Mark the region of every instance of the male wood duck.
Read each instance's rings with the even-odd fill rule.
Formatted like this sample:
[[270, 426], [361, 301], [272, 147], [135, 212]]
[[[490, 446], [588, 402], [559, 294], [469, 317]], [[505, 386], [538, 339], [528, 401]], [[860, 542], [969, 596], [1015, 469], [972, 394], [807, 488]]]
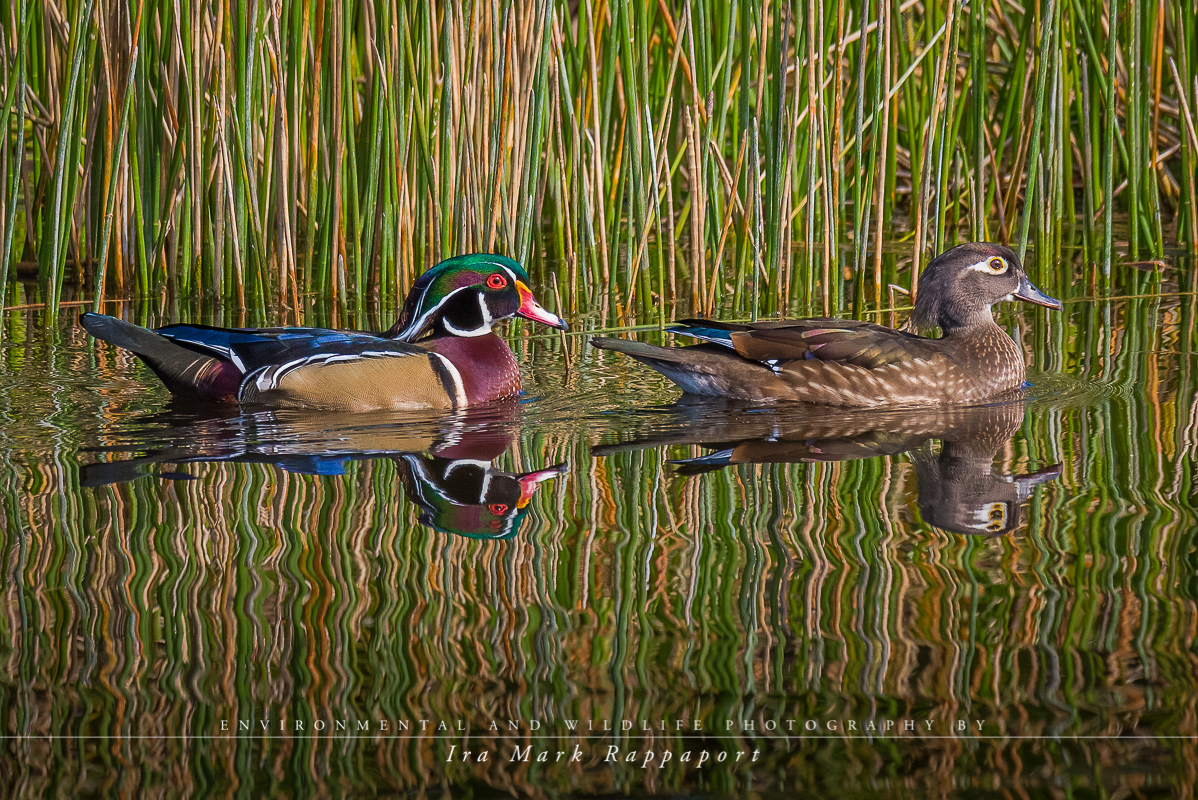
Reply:
[[499, 255], [475, 254], [446, 259], [423, 274], [412, 287], [397, 324], [384, 333], [305, 328], [226, 329], [200, 325], [174, 324], [152, 331], [109, 316], [83, 313], [80, 324], [93, 336], [129, 350], [147, 363], [174, 394], [185, 399], [224, 403], [260, 404], [273, 407], [355, 411], [374, 410], [460, 409], [517, 394], [521, 387], [519, 368], [510, 347], [491, 330], [494, 322], [518, 316], [566, 331], [568, 324], [539, 305], [528, 286], [529, 276], [517, 262]]
[[592, 338], [594, 346], [624, 353], [662, 373], [688, 393], [752, 401], [793, 401], [841, 407], [874, 407], [908, 405], [975, 404], [1019, 392], [1026, 378], [1022, 351], [994, 321], [990, 307], [1011, 297], [1059, 310], [1062, 303], [1042, 293], [1028, 279], [1015, 252], [992, 243], [968, 243], [950, 249], [933, 260], [920, 276], [918, 294], [909, 326], [919, 329], [941, 328], [941, 338], [929, 338], [863, 321], [822, 318], [747, 323], [683, 320], [674, 332], [700, 339], [705, 343], [676, 349], [604, 337]]

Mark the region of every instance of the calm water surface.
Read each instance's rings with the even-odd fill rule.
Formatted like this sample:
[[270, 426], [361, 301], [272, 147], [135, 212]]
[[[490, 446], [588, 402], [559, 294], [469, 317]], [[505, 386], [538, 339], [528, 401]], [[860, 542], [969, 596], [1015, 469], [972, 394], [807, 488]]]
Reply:
[[1130, 301], [1070, 302], [1063, 313], [1008, 308], [1001, 320], [1027, 351], [1034, 385], [1027, 402], [951, 412], [857, 413], [676, 403], [679, 392], [652, 372], [588, 347], [585, 336], [513, 336], [527, 384], [523, 401], [454, 417], [237, 412], [214, 414], [174, 407], [151, 373], [133, 359], [90, 342], [70, 320], [44, 334], [30, 315], [9, 318], [0, 359], [0, 476], [5, 494], [0, 546], [1, 785], [5, 796], [221, 794], [247, 796], [678, 794], [791, 796], [796, 790], [852, 796], [1004, 793], [1111, 795], [1173, 794], [1198, 778], [1195, 330], [1191, 296]]

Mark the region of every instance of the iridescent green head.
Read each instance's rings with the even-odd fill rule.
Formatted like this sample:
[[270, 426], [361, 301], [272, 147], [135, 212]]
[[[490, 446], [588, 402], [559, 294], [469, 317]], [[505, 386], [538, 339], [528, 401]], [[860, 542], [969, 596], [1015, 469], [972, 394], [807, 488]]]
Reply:
[[560, 318], [544, 309], [536, 300], [528, 286], [530, 277], [520, 264], [504, 256], [489, 254], [471, 254], [444, 260], [421, 275], [412, 286], [397, 324], [385, 335], [405, 341], [414, 341], [429, 333], [446, 333], [459, 336], [478, 336], [490, 332], [493, 322], [518, 316], [568, 331], [568, 325]]

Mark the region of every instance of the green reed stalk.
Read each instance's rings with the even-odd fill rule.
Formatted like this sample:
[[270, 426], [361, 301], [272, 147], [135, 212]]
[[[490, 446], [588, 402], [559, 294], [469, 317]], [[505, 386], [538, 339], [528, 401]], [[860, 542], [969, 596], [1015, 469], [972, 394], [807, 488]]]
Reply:
[[203, 94], [199, 89], [201, 66], [200, 58], [201, 48], [196, 46], [194, 38], [202, 29], [200, 9], [196, 2], [181, 2], [178, 10], [181, 44], [182, 83], [185, 95], [184, 108], [185, 123], [182, 128], [188, 141], [185, 180], [186, 202], [184, 208], [185, 227], [191, 235], [183, 239], [188, 253], [179, 259], [184, 270], [185, 282], [197, 290], [201, 287], [204, 245], [203, 236], [203, 162], [204, 154], [203, 111], [204, 107]]
[[863, 239], [869, 235], [869, 215], [875, 204], [877, 211], [877, 226], [874, 253], [873, 282], [875, 291], [874, 306], [879, 308], [882, 303], [882, 238], [886, 217], [886, 187], [892, 185], [893, 171], [891, 161], [887, 154], [894, 149], [890, 147], [894, 134], [891, 130], [892, 108], [890, 104], [890, 83], [892, 60], [892, 39], [891, 20], [885, 0], [879, 0], [878, 13], [878, 51], [881, 56], [882, 67], [877, 70], [875, 80], [875, 101], [878, 106], [873, 118], [881, 118], [880, 129], [873, 136], [869, 166], [870, 176], [876, 176], [871, 187], [877, 190], [876, 204], [871, 198], [865, 209], [865, 219], [862, 225]]
[[[767, 165], [766, 173], [769, 181], [769, 198], [770, 202], [767, 224], [768, 237], [766, 259], [768, 276], [776, 281], [780, 279], [780, 264], [784, 263], [783, 242], [783, 228], [784, 186], [789, 174], [787, 119], [786, 95], [787, 91], [787, 56], [789, 51], [791, 18], [789, 5], [779, 8], [780, 21], [776, 27], [777, 39], [773, 42], [776, 80], [774, 94], [771, 100], [772, 110], [771, 143], [772, 157]], [[777, 298], [781, 286], [775, 285], [771, 295]], [[774, 311], [778, 308], [777, 300], [769, 306]]]
[[40, 266], [49, 318], [56, 318], [61, 293], [62, 269], [64, 265], [68, 224], [74, 200], [73, 189], [76, 172], [67, 165], [79, 163], [69, 158], [76, 149], [81, 137], [74, 134], [73, 129], [82, 129], [83, 121], [79, 112], [79, 89], [89, 38], [86, 32], [90, 25], [94, 0], [85, 0], [78, 5], [71, 26], [71, 64], [66, 97], [62, 109], [64, 128], [59, 137], [56, 151], [52, 195], [47, 213], [50, 221], [44, 222]]
[[[384, 113], [383, 69], [381, 63], [375, 62], [370, 117], [373, 134], [370, 138], [367, 173], [363, 189], [364, 195], [359, 202], [358, 224], [355, 238], [359, 243], [359, 256], [356, 260], [358, 266], [356, 278], [356, 298], [365, 299], [367, 284], [365, 277], [367, 269], [380, 260], [380, 254], [376, 251], [375, 232], [380, 212], [379, 204], [381, 163], [386, 126], [382, 117]], [[357, 311], [361, 313], [360, 304]]]
[[[123, 97], [121, 119], [117, 136], [107, 160], [111, 165], [103, 213], [102, 232], [98, 250], [99, 256], [96, 269], [94, 288], [93, 310], [100, 311], [103, 301], [109, 242], [113, 219], [122, 156], [124, 151], [134, 91], [134, 83], [139, 55], [139, 49], [135, 47], [131, 54], [129, 72]], [[139, 22], [143, 4], [139, 4], [137, 18]]]
[[1198, 55], [1198, 48], [1194, 44], [1198, 35], [1198, 23], [1192, 15], [1179, 8], [1175, 12], [1175, 29], [1178, 33], [1175, 38], [1178, 42], [1178, 57], [1170, 60], [1170, 67], [1177, 87], [1183, 113], [1183, 124], [1188, 135], [1182, 142], [1182, 182], [1181, 193], [1188, 207], [1185, 220], [1188, 224], [1188, 244], [1191, 251], [1198, 251], [1198, 182], [1195, 175], [1198, 170], [1198, 93], [1194, 76], [1195, 72], [1193, 59]]
[[[817, 228], [817, 208], [819, 165], [818, 145], [816, 140], [819, 122], [818, 105], [819, 80], [816, 70], [819, 43], [816, 38], [814, 21], [818, 12], [815, 0], [808, 0], [803, 41], [806, 46], [806, 61], [804, 71], [806, 82], [805, 108], [807, 127], [805, 140], [806, 150], [804, 161], [807, 175], [806, 210], [806, 233], [803, 265], [807, 276], [804, 300], [810, 308], [816, 295], [816, 283], [818, 276], [815, 259]], [[755, 158], [752, 162], [754, 174], [757, 168], [757, 162]]]
[[751, 162], [754, 166], [754, 174], [751, 179], [753, 191], [753, 224], [750, 235], [751, 243], [751, 264], [750, 273], [752, 277], [751, 320], [758, 320], [760, 312], [761, 283], [764, 276], [764, 265], [762, 255], [763, 238], [764, 240], [761, 183], [756, 175], [757, 165], [760, 161], [759, 132], [756, 118], [754, 118], [751, 135]]
[[[12, 108], [16, 109], [16, 141], [12, 162], [12, 188], [5, 199], [3, 237], [0, 247], [0, 309], [6, 302], [19, 193], [24, 165], [26, 106], [25, 96], [26, 88], [25, 55], [31, 28], [31, 18], [28, 7], [28, 0], [20, 0], [17, 21], [19, 35], [17, 39], [16, 62], [6, 94], [9, 99], [0, 117], [0, 132], [7, 142], [9, 134], [9, 115]], [[4, 327], [0, 324], [0, 339], [3, 339]], [[0, 183], [0, 192], [4, 184]]]
[[[1188, 205], [1188, 213], [1183, 218], [1183, 223], [1188, 223], [1189, 229], [1188, 240], [1191, 251], [1198, 246], [1198, 191], [1193, 170], [1195, 156], [1198, 152], [1198, 119], [1194, 114], [1186, 91], [1181, 91], [1179, 96], [1186, 135], [1182, 142], [1183, 166], [1181, 192], [1182, 199]], [[1180, 75], [1176, 64], [1171, 58], [1170, 67], [1176, 85], [1184, 87], [1189, 83]]]
[[1141, 188], [1138, 170], [1134, 166], [1144, 163], [1145, 156], [1141, 134], [1143, 123], [1141, 114], [1143, 89], [1142, 72], [1143, 50], [1142, 35], [1144, 3], [1131, 2], [1128, 6], [1131, 23], [1131, 43], [1130, 62], [1128, 66], [1128, 94], [1126, 106], [1127, 136], [1130, 141], [1131, 157], [1128, 172], [1129, 204], [1132, 216], [1129, 227], [1129, 249], [1132, 259], [1138, 258], [1140, 240], [1139, 217]]
[[534, 187], [540, 185], [542, 149], [539, 145], [544, 135], [544, 104], [548, 84], [552, 19], [552, 9], [551, 0], [544, 0], [541, 9], [542, 24], [537, 28], [537, 55], [533, 70], [536, 80], [526, 131], [528, 146], [522, 181], [522, 192], [519, 198], [521, 205], [521, 213], [516, 243], [517, 259], [522, 262], [527, 261], [532, 244], [533, 220], [535, 213], [539, 219], [540, 203], [532, 199], [538, 194]]
[[988, 80], [985, 47], [985, 28], [986, 16], [984, 7], [980, 4], [970, 4], [970, 46], [971, 106], [972, 110], [974, 173], [971, 217], [972, 235], [975, 240], [986, 240], [988, 236], [988, 216], [985, 205], [986, 189], [986, 143], [984, 131], [987, 124], [986, 115], [988, 108]]
[[[861, 0], [857, 50], [857, 67], [855, 76], [856, 92], [852, 154], [851, 162], [862, 172], [860, 179], [850, 182], [853, 188], [854, 232], [853, 270], [857, 275], [853, 309], [855, 313], [859, 313], [864, 299], [864, 283], [863, 276], [869, 215], [868, 202], [870, 180], [873, 174], [874, 165], [864, 168], [865, 160], [864, 151], [866, 90], [867, 84], [867, 61], [869, 37], [868, 27], [871, 5], [870, 0]], [[880, 76], [881, 72], [875, 64], [875, 74]], [[875, 86], [875, 102], [879, 92]], [[845, 170], [845, 161], [841, 161], [841, 168]]]
[[[945, 248], [944, 223], [948, 191], [948, 171], [946, 167], [946, 148], [949, 152], [947, 156], [951, 161], [954, 152], [959, 120], [956, 116], [956, 61], [961, 25], [957, 24], [955, 7], [950, 5], [946, 22], [948, 34], [940, 68], [937, 75], [937, 88], [934, 93], [935, 105], [933, 120], [934, 136], [928, 138], [930, 142], [934, 142], [935, 160], [935, 177], [934, 181], [936, 204], [934, 214], [928, 214], [934, 221], [934, 251], [938, 253]], [[932, 172], [926, 169], [927, 180], [932, 183]]]
[[[1149, 189], [1150, 207], [1149, 211], [1150, 233], [1152, 237], [1153, 253], [1158, 256], [1163, 253], [1165, 244], [1163, 223], [1162, 190], [1172, 195], [1177, 183], [1173, 180], [1165, 180], [1161, 164], [1165, 154], [1161, 152], [1162, 137], [1161, 130], [1163, 112], [1162, 93], [1162, 79], [1165, 72], [1166, 47], [1165, 34], [1167, 12], [1163, 6], [1154, 6], [1151, 11], [1154, 22], [1151, 60], [1152, 86], [1148, 99], [1151, 124], [1149, 128], [1149, 144], [1151, 152], [1151, 162], [1145, 179]], [[1177, 148], [1179, 149], [1181, 136], [1178, 136]]]
[[[1079, 69], [1077, 75], [1077, 88], [1081, 101], [1082, 167], [1086, 175], [1096, 175], [1094, 151], [1094, 111], [1090, 95], [1090, 82], [1088, 72], [1088, 57], [1082, 53], [1079, 58]], [[1083, 184], [1083, 219], [1088, 222], [1095, 218], [1096, 200], [1092, 181], [1088, 181]], [[1083, 237], [1083, 247], [1088, 257], [1092, 257], [1095, 247], [1091, 225], [1082, 225]]]
[[[1046, 90], [1051, 69], [1049, 65], [1053, 40], [1057, 25], [1057, 0], [1048, 0], [1044, 18], [1048, 22], [1040, 27], [1040, 48], [1036, 66], [1037, 76], [1037, 85], [1035, 95], [1035, 108], [1032, 126], [1028, 162], [1028, 177], [1026, 185], [1024, 210], [1021, 219], [1018, 252], [1021, 261], [1025, 257], [1030, 223], [1034, 208], [1033, 198], [1041, 161], [1040, 144], [1046, 105]], [[1048, 199], [1042, 191], [1039, 198], [1042, 203], [1047, 203]]]
[[1116, 114], [1115, 109], [1115, 84], [1114, 67], [1117, 49], [1117, 25], [1119, 0], [1109, 0], [1107, 65], [1108, 75], [1106, 86], [1106, 144], [1103, 169], [1104, 230], [1102, 273], [1104, 290], [1109, 287], [1113, 246], [1114, 164]]
[[[344, 207], [340, 230], [340, 250], [343, 254], [344, 269], [342, 277], [346, 311], [356, 315], [361, 313], [366, 293], [365, 279], [365, 254], [362, 249], [362, 212], [359, 182], [365, 182], [367, 176], [359, 176], [358, 157], [358, 138], [354, 129], [357, 103], [362, 99], [353, 89], [360, 75], [353, 58], [352, 47], [347, 44], [342, 49], [340, 66], [342, 94], [340, 98], [344, 109], [342, 118], [344, 150], [344, 163], [342, 196]], [[351, 8], [342, 9], [342, 18], [351, 17]]]
[[[251, 9], [244, 0], [235, 0], [233, 16], [232, 63], [234, 80], [236, 87], [235, 102], [231, 108], [231, 123], [225, 132], [234, 142], [233, 148], [245, 153], [245, 147], [254, 140], [251, 115], [255, 102], [254, 68], [256, 21], [250, 18]], [[230, 158], [226, 152], [226, 166], [230, 171], [228, 178], [232, 188], [233, 234], [237, 248], [242, 254], [242, 265], [247, 267], [252, 256], [249, 250], [250, 220], [249, 178], [248, 171], [236, 170], [236, 156]], [[239, 283], [246, 285], [248, 276], [243, 273], [239, 276]], [[244, 165], [252, 162], [252, 156], [241, 156]]]

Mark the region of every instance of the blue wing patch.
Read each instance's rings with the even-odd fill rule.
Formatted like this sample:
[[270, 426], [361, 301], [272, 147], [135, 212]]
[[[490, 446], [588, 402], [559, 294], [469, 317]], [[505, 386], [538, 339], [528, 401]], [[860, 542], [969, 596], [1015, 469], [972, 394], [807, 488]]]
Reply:
[[689, 336], [700, 340], [722, 345], [726, 347], [732, 348], [731, 331], [714, 328], [691, 325], [679, 325], [667, 329], [674, 333]]
[[705, 468], [713, 468], [724, 467], [731, 463], [734, 452], [732, 448], [713, 452], [702, 456], [685, 459], [671, 459], [670, 463], [678, 465], [682, 465]]

